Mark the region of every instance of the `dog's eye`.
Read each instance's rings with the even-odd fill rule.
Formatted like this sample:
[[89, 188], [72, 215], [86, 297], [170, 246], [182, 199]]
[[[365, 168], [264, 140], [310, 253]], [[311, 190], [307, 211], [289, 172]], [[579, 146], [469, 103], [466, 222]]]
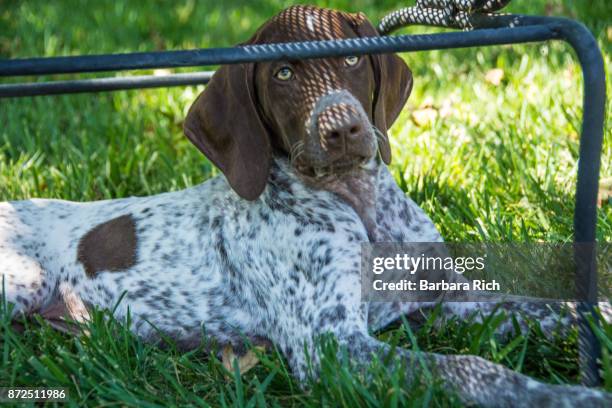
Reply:
[[294, 75], [292, 70], [288, 67], [283, 67], [277, 71], [275, 75], [276, 78], [282, 81], [286, 81], [290, 80], [293, 76]]
[[346, 66], [355, 66], [359, 61], [359, 57], [357, 56], [347, 56], [344, 61]]

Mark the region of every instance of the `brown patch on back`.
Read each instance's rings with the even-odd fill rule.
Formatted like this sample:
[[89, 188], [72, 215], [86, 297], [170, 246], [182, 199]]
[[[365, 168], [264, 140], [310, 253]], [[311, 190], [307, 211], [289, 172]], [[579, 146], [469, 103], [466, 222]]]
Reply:
[[136, 261], [136, 255], [137, 241], [135, 223], [131, 215], [125, 215], [100, 224], [95, 227], [83, 236], [79, 243], [77, 254], [77, 260], [83, 264], [86, 273], [88, 277], [93, 278], [98, 272], [105, 271], [109, 271], [118, 272], [129, 268], [135, 265]]

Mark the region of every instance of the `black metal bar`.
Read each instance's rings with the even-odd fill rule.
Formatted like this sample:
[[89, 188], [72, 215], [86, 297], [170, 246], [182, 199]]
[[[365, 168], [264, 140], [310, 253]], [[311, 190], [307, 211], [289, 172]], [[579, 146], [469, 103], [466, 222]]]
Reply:
[[[70, 57], [0, 60], [0, 76], [11, 76], [179, 67], [241, 63], [286, 59], [297, 59], [455, 48], [520, 43], [558, 39], [567, 41], [577, 54], [584, 75], [583, 115], [574, 221], [576, 249], [575, 255], [577, 268], [576, 278], [579, 300], [579, 340], [582, 383], [592, 386], [600, 384], [597, 361], [601, 352], [599, 343], [588, 323], [589, 317], [594, 317], [594, 323], [598, 324], [593, 308], [597, 300], [597, 273], [594, 247], [597, 217], [596, 203], [602, 144], [606, 91], [603, 59], [595, 39], [585, 26], [570, 19], [507, 15], [485, 21], [491, 27], [510, 24], [518, 26], [511, 28], [487, 28], [469, 32], [387, 37], [365, 38], [304, 43], [267, 44], [233, 48]], [[31, 84], [13, 84], [0, 87], [0, 96], [23, 96], [19, 92], [32, 92], [37, 95], [47, 92], [85, 92], [91, 90], [110, 90], [147, 87], [145, 85], [167, 86], [148, 77], [132, 77], [130, 81], [122, 83], [123, 78], [110, 78], [75, 81], [64, 81], [57, 85], [53, 83]], [[168, 86], [180, 84], [177, 76], [170, 76], [166, 79]], [[587, 243], [586, 250], [582, 243]]]
[[206, 71], [204, 72], [175, 74], [159, 76], [136, 76], [103, 78], [76, 80], [11, 84], [0, 84], [0, 97], [19, 97], [90, 92], [113, 91], [118, 90], [192, 85], [207, 84], [215, 71]]
[[486, 29], [469, 32], [454, 32], [434, 34], [391, 36], [308, 42], [264, 44], [230, 48], [217, 48], [180, 51], [153, 52], [122, 54], [0, 60], [0, 76], [15, 76], [128, 70], [141, 69], [204, 66], [288, 59], [303, 59], [340, 56], [428, 50], [532, 42], [555, 38], [559, 35], [544, 24], [513, 28]]
[[576, 276], [578, 299], [583, 300], [578, 306], [579, 349], [582, 383], [589, 386], [601, 385], [601, 379], [597, 362], [601, 357], [601, 345], [589, 325], [589, 315], [598, 325], [598, 317], [594, 310], [597, 300], [597, 277], [596, 248], [597, 198], [603, 135], [606, 95], [606, 84], [603, 58], [596, 40], [584, 25], [572, 20], [558, 19], [554, 29], [570, 44], [577, 54], [583, 73], [584, 84], [583, 99], [583, 110], [574, 216], [574, 240], [577, 244], [575, 253], [577, 270]]
[[589, 319], [595, 325], [599, 325], [599, 320], [594, 308], [597, 304], [597, 273], [596, 250], [597, 199], [605, 113], [606, 93], [606, 82], [603, 58], [596, 40], [591, 33], [583, 24], [571, 19], [546, 17], [505, 15], [481, 21], [491, 26], [512, 24], [529, 25], [538, 25], [545, 24], [558, 35], [557, 38], [570, 44], [576, 53], [582, 69], [584, 82], [583, 89], [583, 109], [574, 215], [574, 231], [576, 274], [576, 284], [578, 304], [579, 356], [581, 372], [581, 382], [588, 386], [597, 386], [602, 384], [598, 361], [601, 357], [601, 345], [590, 326]]

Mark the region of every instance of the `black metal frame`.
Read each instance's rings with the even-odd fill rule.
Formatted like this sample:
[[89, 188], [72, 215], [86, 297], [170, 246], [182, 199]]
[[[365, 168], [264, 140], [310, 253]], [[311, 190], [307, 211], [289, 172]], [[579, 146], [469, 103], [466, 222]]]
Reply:
[[[580, 141], [578, 173], [574, 221], [574, 240], [577, 244], [586, 243], [591, 245], [576, 245], [576, 279], [579, 303], [579, 334], [580, 361], [583, 384], [593, 386], [601, 383], [597, 361], [602, 350], [590, 324], [599, 324], [593, 308], [597, 301], [597, 277], [595, 251], [598, 183], [603, 135], [606, 89], [603, 59], [595, 39], [584, 25], [570, 19], [507, 15], [488, 20], [489, 28], [465, 32], [451, 32], [422, 35], [407, 35], [296, 43], [254, 45], [241, 47], [124, 54], [6, 60], [0, 60], [0, 76], [36, 75], [203, 66], [287, 59], [298, 59], [471, 47], [553, 40], [567, 41], [577, 54], [583, 73], [584, 82], [582, 131]], [[210, 72], [189, 74], [178, 74], [159, 77], [154, 76], [111, 78], [0, 85], [0, 97], [14, 97], [155, 87], [204, 84], [212, 77]], [[505, 28], [510, 23], [516, 26]]]

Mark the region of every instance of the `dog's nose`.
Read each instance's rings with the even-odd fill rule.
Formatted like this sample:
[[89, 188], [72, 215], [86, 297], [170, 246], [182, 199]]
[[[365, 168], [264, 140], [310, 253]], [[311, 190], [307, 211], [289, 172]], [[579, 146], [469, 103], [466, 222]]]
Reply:
[[345, 143], [349, 143], [353, 140], [358, 138], [361, 135], [363, 127], [359, 120], [354, 117], [350, 122], [346, 122], [330, 129], [325, 132], [322, 136], [327, 141], [328, 145], [332, 146], [339, 145], [344, 145]]
[[366, 128], [362, 118], [355, 112], [350, 109], [339, 109], [337, 107], [323, 111], [319, 116], [318, 121], [319, 135], [321, 139], [321, 144], [325, 149], [335, 151], [339, 150], [345, 152], [351, 148], [349, 147], [364, 138]]

